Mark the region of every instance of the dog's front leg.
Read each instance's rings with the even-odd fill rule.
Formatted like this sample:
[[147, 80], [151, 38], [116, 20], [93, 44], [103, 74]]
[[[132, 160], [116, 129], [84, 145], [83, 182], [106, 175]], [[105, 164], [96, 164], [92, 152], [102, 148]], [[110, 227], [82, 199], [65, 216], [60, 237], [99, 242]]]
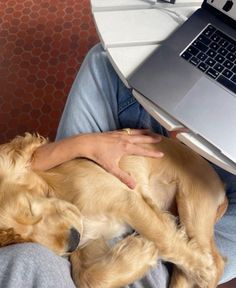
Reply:
[[171, 277], [170, 285], [169, 288], [192, 288], [197, 286], [188, 278], [187, 277], [185, 273], [176, 266], [174, 266], [173, 269]]
[[[221, 191], [219, 186], [218, 191], [212, 193], [207, 189], [196, 189], [188, 193], [180, 191], [177, 196], [177, 200], [179, 216], [180, 221], [181, 225], [185, 227], [186, 234], [191, 241], [192, 245], [194, 245], [196, 250], [203, 254], [211, 255], [213, 259], [213, 264], [211, 268], [212, 272], [212, 277], [210, 282], [208, 288], [214, 288], [217, 286], [222, 274], [223, 274], [225, 262], [216, 245], [214, 238], [214, 226], [216, 219], [221, 217], [226, 209], [228, 204], [227, 199], [222, 197], [223, 192], [222, 190], [222, 195], [216, 192]], [[219, 199], [217, 202], [217, 197], [224, 199], [224, 200], [218, 207]], [[186, 275], [186, 281], [188, 281], [187, 273]], [[193, 209], [193, 207], [197, 207], [197, 209]], [[196, 185], [192, 187], [198, 187]], [[213, 193], [214, 197], [211, 196]], [[180, 277], [183, 278], [183, 275]]]
[[72, 254], [71, 258], [73, 279], [77, 287], [88, 288], [119, 288], [129, 284], [140, 278], [153, 266], [157, 264], [157, 250], [154, 243], [140, 236], [129, 236], [116, 244], [111, 248], [107, 246], [105, 242], [101, 239], [93, 241], [92, 243], [78, 252]]
[[142, 235], [155, 243], [158, 249], [160, 257], [165, 260], [174, 263], [182, 270], [187, 273], [188, 276], [201, 287], [208, 287], [208, 284], [212, 276], [211, 271], [212, 263], [213, 259], [209, 256], [194, 250], [183, 231], [178, 230], [175, 222], [172, 216], [147, 203], [147, 201], [131, 192], [127, 192], [130, 193], [129, 200], [126, 207], [120, 208], [124, 214], [119, 217], [125, 217], [124, 220], [128, 223]]

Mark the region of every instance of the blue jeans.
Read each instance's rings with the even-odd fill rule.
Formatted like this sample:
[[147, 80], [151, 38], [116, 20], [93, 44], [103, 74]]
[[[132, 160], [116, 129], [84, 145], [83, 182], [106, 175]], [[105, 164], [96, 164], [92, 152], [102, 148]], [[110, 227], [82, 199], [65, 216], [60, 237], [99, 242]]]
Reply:
[[[96, 45], [88, 54], [84, 61], [71, 89], [59, 126], [57, 135], [57, 139], [67, 137], [75, 134], [82, 133], [105, 131], [119, 129], [127, 127], [134, 128], [148, 128], [160, 134], [167, 135], [167, 131], [154, 119], [148, 114], [132, 95], [131, 90], [127, 89], [121, 81], [108, 60], [106, 54], [100, 45]], [[228, 261], [221, 282], [222, 283], [236, 277], [236, 176], [233, 175], [217, 167], [215, 167], [220, 176], [227, 186], [227, 195], [229, 199], [229, 207], [227, 212], [221, 220], [216, 224], [215, 231], [215, 236], [217, 244], [223, 255], [227, 257]], [[141, 285], [136, 287], [165, 287], [165, 282], [163, 279], [161, 286], [156, 283], [161, 279], [165, 278], [167, 274], [165, 268], [158, 271], [154, 269], [153, 275], [144, 286], [139, 283], [134, 285]]]

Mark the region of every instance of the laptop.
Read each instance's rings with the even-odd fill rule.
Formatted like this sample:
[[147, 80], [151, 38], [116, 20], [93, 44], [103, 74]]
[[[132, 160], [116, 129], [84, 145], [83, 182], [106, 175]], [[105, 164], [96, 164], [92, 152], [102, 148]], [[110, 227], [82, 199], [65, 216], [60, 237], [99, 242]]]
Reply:
[[159, 108], [189, 129], [198, 136], [214, 146], [221, 153], [236, 163], [236, 28], [236, 1], [226, 0], [204, 0], [201, 7], [179, 28], [166, 40], [164, 41], [162, 46], [156, 50], [136, 69], [128, 79], [129, 85], [153, 103]]

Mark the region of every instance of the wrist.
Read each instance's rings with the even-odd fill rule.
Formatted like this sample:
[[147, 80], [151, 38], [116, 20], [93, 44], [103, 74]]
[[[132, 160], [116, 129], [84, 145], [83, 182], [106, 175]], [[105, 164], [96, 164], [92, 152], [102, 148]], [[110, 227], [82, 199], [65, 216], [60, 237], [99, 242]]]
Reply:
[[75, 157], [82, 157], [86, 158], [93, 159], [94, 149], [95, 142], [94, 135], [92, 138], [91, 134], [82, 134], [75, 136], [75, 141], [74, 145], [75, 149]]

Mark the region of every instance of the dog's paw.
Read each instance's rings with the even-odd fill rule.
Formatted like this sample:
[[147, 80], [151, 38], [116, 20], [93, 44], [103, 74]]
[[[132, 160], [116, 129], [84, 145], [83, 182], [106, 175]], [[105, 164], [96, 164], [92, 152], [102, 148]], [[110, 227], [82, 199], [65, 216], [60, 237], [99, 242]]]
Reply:
[[[136, 266], [139, 262], [141, 266], [146, 266], [144, 265], [151, 267], [155, 265], [156, 265], [158, 257], [158, 251], [154, 243], [141, 236], [137, 236], [131, 235], [122, 240], [117, 246], [118, 256], [124, 258], [126, 262], [128, 258], [130, 262], [131, 263], [135, 263]], [[140, 259], [142, 259], [141, 263]]]
[[216, 268], [212, 255], [209, 253], [202, 253], [199, 260], [200, 260], [197, 265], [193, 265], [191, 271], [189, 271], [189, 275], [187, 272], [187, 275], [199, 286], [197, 287], [204, 288], [208, 288], [212, 285], [209, 284], [213, 282], [212, 281], [216, 276]]

